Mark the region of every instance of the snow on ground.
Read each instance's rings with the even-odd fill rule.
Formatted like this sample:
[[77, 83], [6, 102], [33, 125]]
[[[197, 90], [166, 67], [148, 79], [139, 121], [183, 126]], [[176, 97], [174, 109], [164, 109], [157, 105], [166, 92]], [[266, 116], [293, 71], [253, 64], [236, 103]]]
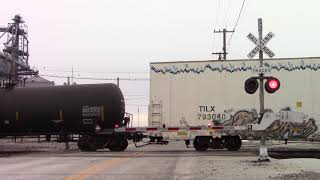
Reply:
[[320, 179], [320, 159], [291, 159], [281, 160], [273, 159], [269, 162], [262, 162], [264, 163], [257, 162], [255, 157], [216, 157], [213, 159], [204, 159], [199, 160], [199, 166], [200, 168], [193, 173], [198, 174], [197, 179], [210, 179], [209, 176], [212, 179], [277, 179], [309, 179]]

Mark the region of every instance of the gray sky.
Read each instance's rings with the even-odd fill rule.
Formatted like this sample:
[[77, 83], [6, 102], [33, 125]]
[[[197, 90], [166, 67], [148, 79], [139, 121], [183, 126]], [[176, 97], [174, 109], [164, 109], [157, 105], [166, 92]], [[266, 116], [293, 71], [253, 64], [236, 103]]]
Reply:
[[[213, 29], [226, 28], [233, 30], [243, 0], [90, 0], [2, 0], [0, 8], [0, 26], [5, 26], [15, 14], [21, 14], [29, 27], [30, 53], [30, 64], [40, 70], [40, 74], [70, 76], [70, 71], [73, 66], [76, 77], [97, 77], [101, 78], [116, 77], [148, 78], [149, 62], [154, 61], [217, 59], [210, 52], [221, 50], [222, 37], [218, 34], [213, 35]], [[228, 59], [245, 59], [247, 54], [255, 46], [245, 37], [250, 31], [257, 36], [257, 18], [263, 18], [264, 34], [271, 30], [276, 36], [269, 42], [268, 47], [276, 53], [276, 57], [296, 57], [319, 56], [319, 49], [317, 45], [320, 40], [318, 33], [320, 32], [319, 14], [320, 2], [316, 0], [246, 0], [240, 20], [230, 45]], [[131, 108], [138, 109], [134, 104], [143, 105], [148, 105], [149, 86], [147, 81], [121, 82], [122, 89], [128, 100], [128, 104], [133, 104]], [[66, 81], [65, 79], [47, 78], [60, 84]], [[76, 80], [80, 83], [94, 83], [103, 81]], [[111, 72], [132, 72], [130, 73], [109, 73]]]

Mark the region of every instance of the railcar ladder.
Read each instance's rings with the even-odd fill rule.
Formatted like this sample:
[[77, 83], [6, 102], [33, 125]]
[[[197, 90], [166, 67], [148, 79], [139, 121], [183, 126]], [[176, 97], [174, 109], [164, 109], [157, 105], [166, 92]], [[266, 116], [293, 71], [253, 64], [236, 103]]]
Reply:
[[162, 126], [162, 101], [158, 102], [160, 103], [155, 103], [152, 101], [151, 100], [150, 111], [151, 118], [150, 119], [150, 124], [148, 125], [153, 126]]

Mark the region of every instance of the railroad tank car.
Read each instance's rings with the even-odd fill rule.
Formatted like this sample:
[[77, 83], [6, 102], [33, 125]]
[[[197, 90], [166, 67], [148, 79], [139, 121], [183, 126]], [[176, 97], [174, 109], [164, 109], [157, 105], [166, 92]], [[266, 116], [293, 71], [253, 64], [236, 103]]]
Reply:
[[[116, 126], [120, 126], [123, 121], [125, 110], [125, 106], [123, 94], [117, 85], [109, 83], [109, 84], [66, 85], [62, 86], [42, 87], [3, 89], [0, 90], [0, 135], [21, 135], [44, 134], [52, 135], [53, 134], [78, 134], [83, 135], [79, 142], [79, 148], [83, 150], [95, 150], [102, 147], [105, 142], [110, 141], [110, 136], [99, 136], [95, 133], [97, 128], [102, 129], [114, 128]], [[98, 140], [101, 141], [99, 147], [90, 147], [92, 143]], [[119, 141], [123, 141], [124, 137], [117, 141], [115, 146], [119, 146]], [[117, 138], [112, 137], [112, 139], [119, 139]], [[126, 142], [123, 143], [125, 147]]]

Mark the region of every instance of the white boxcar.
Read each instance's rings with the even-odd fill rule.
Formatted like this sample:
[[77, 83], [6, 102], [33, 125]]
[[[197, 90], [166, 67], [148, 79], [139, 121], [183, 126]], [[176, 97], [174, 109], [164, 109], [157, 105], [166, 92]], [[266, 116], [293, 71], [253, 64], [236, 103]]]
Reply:
[[[259, 105], [259, 95], [258, 91], [254, 94], [247, 94], [244, 89], [244, 83], [247, 78], [259, 75], [254, 72], [260, 65], [259, 60], [227, 60], [225, 61], [188, 61], [166, 62], [155, 62], [150, 64], [150, 87], [149, 126], [197, 126], [211, 124], [211, 123], [223, 125], [243, 125], [258, 121]], [[287, 135], [291, 139], [299, 139], [320, 140], [320, 85], [319, 81], [320, 75], [320, 57], [314, 57], [310, 58], [294, 58], [268, 59], [264, 60], [264, 66], [272, 70], [265, 75], [267, 76], [274, 76], [280, 80], [281, 86], [279, 90], [272, 94], [265, 93], [265, 111], [270, 111], [277, 112], [284, 109], [290, 111], [304, 112], [308, 115], [305, 119], [305, 123], [301, 124], [275, 122], [268, 128], [267, 137], [274, 139], [280, 139]], [[243, 139], [248, 138], [259, 139], [258, 135], [251, 132], [241, 134]]]

